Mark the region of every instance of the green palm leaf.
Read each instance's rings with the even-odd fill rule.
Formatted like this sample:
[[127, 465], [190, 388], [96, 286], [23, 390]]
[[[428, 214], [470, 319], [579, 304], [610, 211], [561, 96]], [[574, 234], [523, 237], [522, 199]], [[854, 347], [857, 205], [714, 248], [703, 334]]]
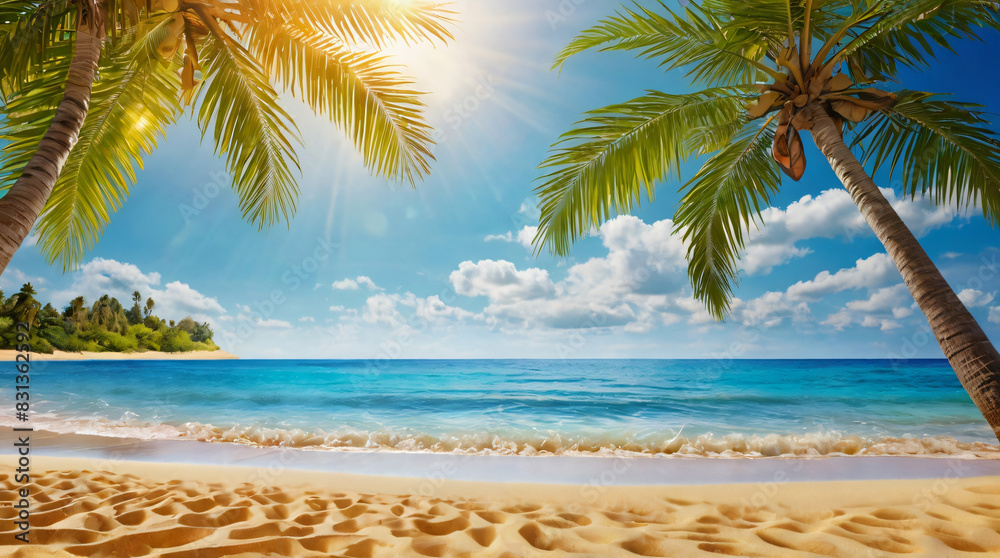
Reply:
[[536, 242], [538, 251], [546, 244], [553, 253], [565, 254], [574, 240], [591, 227], [600, 225], [614, 211], [621, 213], [630, 211], [644, 190], [651, 200], [654, 195], [654, 184], [672, 171], [679, 172], [679, 165], [702, 143], [702, 147], [721, 142], [719, 130], [733, 130], [733, 122], [743, 119], [744, 98], [732, 89], [713, 89], [690, 95], [673, 95], [655, 92], [629, 102], [590, 112], [588, 117], [562, 136], [540, 168], [553, 169], [542, 178], [545, 182], [534, 191], [540, 198], [541, 218]]
[[291, 141], [299, 141], [291, 117], [277, 104], [277, 96], [260, 64], [247, 49], [228, 36], [212, 33], [205, 38], [199, 51], [207, 84], [201, 87], [198, 122], [204, 136], [211, 128], [217, 154], [226, 156], [227, 168], [233, 176], [233, 186], [239, 198], [244, 217], [261, 229], [282, 219], [287, 220], [294, 214], [298, 189], [290, 164], [298, 168], [298, 161]]
[[785, 0], [759, 0], [749, 3], [744, 0], [704, 0], [699, 7], [707, 12], [717, 14], [727, 19], [731, 26], [738, 26], [750, 29], [771, 40], [776, 44], [781, 44], [787, 39], [790, 21], [796, 29], [801, 26], [805, 11], [802, 3], [798, 1], [792, 2]]
[[[59, 259], [64, 270], [72, 269], [80, 263], [85, 252], [94, 246], [113, 214], [122, 206], [136, 180], [136, 170], [142, 167], [142, 158], [154, 150], [158, 140], [180, 112], [176, 93], [179, 83], [176, 75], [143, 54], [143, 47], [148, 40], [135, 43], [129, 50], [124, 47], [106, 50], [100, 79], [94, 83], [90, 107], [79, 138], [68, 159], [36, 226], [42, 251], [50, 264]], [[20, 174], [49, 125], [64, 88], [64, 75], [53, 74], [35, 81], [7, 106], [12, 114], [8, 124], [17, 130], [8, 136], [10, 140], [0, 170], [5, 179], [4, 188], [8, 188]]]
[[995, 2], [985, 2], [978, 0], [908, 0], [879, 3], [865, 24], [849, 35], [850, 41], [832, 57], [834, 61], [845, 61], [854, 81], [890, 80], [897, 76], [900, 66], [919, 70], [929, 67], [929, 60], [935, 56], [935, 48], [952, 51], [948, 40], [978, 38], [977, 29], [987, 27], [1000, 28], [1000, 13]]
[[431, 147], [430, 127], [423, 115], [423, 104], [411, 81], [400, 74], [379, 55], [371, 53], [356, 53], [349, 50], [337, 39], [320, 32], [296, 26], [280, 25], [252, 26], [248, 38], [249, 48], [281, 85], [303, 100], [318, 114], [327, 115], [346, 132], [363, 155], [365, 163], [376, 175], [395, 180], [407, 180], [411, 185], [430, 172]]
[[280, 21], [293, 25], [323, 31], [339, 39], [343, 43], [366, 44], [379, 49], [395, 39], [411, 43], [437, 39], [443, 41], [453, 38], [448, 28], [454, 13], [446, 9], [444, 4], [419, 0], [402, 2], [398, 0], [290, 0], [259, 5], [260, 0], [249, 0], [247, 4], [253, 12], [274, 14]]
[[891, 174], [898, 172], [904, 192], [912, 196], [930, 194], [938, 204], [966, 207], [980, 202], [985, 218], [1000, 227], [1000, 143], [981, 110], [981, 105], [940, 100], [942, 96], [924, 92], [903, 91], [898, 94], [898, 102], [893, 108], [879, 113], [865, 122], [853, 144], [863, 146], [865, 163], [871, 162], [876, 170], [887, 165]]
[[44, 70], [52, 72], [51, 61], [66, 58], [66, 65], [71, 54], [73, 36], [70, 30], [76, 17], [76, 8], [72, 0], [56, 0], [42, 3], [30, 1], [16, 0], [0, 2], [0, 93], [6, 98], [21, 90], [32, 75]]
[[716, 16], [696, 6], [689, 8], [682, 18], [661, 4], [670, 17], [663, 16], [637, 4], [636, 10], [624, 9], [580, 34], [556, 56], [553, 68], [561, 67], [569, 57], [590, 49], [639, 51], [638, 57], [656, 60], [667, 70], [685, 66], [692, 66], [688, 73], [695, 82], [711, 85], [752, 84], [765, 75], [778, 76], [776, 72], [762, 62], [768, 51], [769, 37], [747, 27], [728, 26]]
[[721, 321], [728, 313], [734, 286], [738, 279], [737, 261], [745, 243], [744, 234], [754, 219], [760, 217], [761, 210], [769, 205], [772, 194], [776, 193], [781, 183], [780, 174], [769, 152], [774, 138], [774, 123], [770, 119], [763, 127], [748, 126], [728, 145], [707, 161], [698, 173], [684, 188], [686, 192], [673, 219], [688, 245], [689, 274], [695, 297], [703, 301], [711, 314]]

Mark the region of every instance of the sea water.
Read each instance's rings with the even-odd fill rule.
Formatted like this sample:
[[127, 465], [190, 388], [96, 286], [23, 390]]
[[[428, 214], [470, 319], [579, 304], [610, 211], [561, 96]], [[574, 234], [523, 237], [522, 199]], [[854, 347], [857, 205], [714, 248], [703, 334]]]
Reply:
[[[945, 360], [401, 360], [376, 362], [324, 360], [237, 360], [229, 361], [104, 361], [32, 363], [32, 422], [36, 429], [135, 438], [173, 438], [328, 450], [361, 449], [506, 454], [619, 454], [741, 456], [861, 454], [948, 455], [997, 452], [996, 439]], [[2, 397], [13, 400], [9, 389], [2, 388]]]

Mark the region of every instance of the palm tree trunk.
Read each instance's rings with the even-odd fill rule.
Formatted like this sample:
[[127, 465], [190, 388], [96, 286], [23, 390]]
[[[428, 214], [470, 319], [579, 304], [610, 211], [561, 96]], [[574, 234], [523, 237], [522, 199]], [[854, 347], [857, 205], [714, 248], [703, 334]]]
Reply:
[[34, 154], [18, 179], [4, 197], [0, 199], [0, 273], [1, 275], [30, 231], [46, 203], [71, 150], [76, 143], [88, 111], [93, 83], [104, 38], [103, 25], [88, 13], [83, 16], [77, 31], [75, 51], [67, 77], [66, 90], [53, 119]]
[[959, 299], [932, 261], [851, 152], [835, 123], [822, 107], [812, 107], [810, 111], [813, 140], [825, 156], [889, 255], [893, 259], [914, 299], [927, 318], [934, 334], [960, 381], [1000, 440], [1000, 355], [974, 318]]

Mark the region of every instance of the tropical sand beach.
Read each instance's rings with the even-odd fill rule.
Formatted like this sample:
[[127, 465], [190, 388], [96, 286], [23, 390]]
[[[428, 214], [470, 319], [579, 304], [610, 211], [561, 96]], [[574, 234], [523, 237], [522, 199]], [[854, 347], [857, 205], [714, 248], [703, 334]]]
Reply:
[[[718, 554], [741, 556], [881, 556], [902, 553], [931, 556], [965, 556], [1000, 551], [1000, 476], [922, 480], [759, 483], [674, 486], [603, 486], [445, 481], [298, 471], [262, 481], [260, 468], [151, 463], [71, 458], [39, 458], [29, 489], [33, 500], [31, 546], [11, 546], [14, 509], [3, 505], [4, 555], [17, 556], [387, 556], [692, 556]], [[5, 503], [14, 500], [13, 458], [3, 457], [1, 472]]]
[[985, 62], [999, 57], [1000, 1], [637, 2], [406, 0], [211, 2], [6, 2], [0, 29], [0, 347], [110, 352], [30, 354], [0, 351], [8, 371], [0, 396], [0, 556], [350, 557], [731, 556], [1000, 556], [1000, 351], [1000, 271], [1000, 139], [996, 124], [997, 74]]
[[[933, 557], [1000, 551], [1000, 453], [967, 400], [957, 396], [954, 377], [940, 361], [912, 362], [900, 370], [883, 361], [738, 361], [732, 370], [714, 370], [708, 361], [397, 361], [371, 374], [362, 361], [235, 361], [204, 362], [55, 362], [34, 368], [32, 390], [46, 395], [32, 406], [29, 483], [15, 479], [14, 430], [0, 432], [2, 484], [2, 555], [25, 556], [570, 556], [692, 556], [715, 553], [750, 556], [882, 556], [902, 552]], [[17, 491], [28, 489], [31, 545], [14, 545]]]
[[[223, 350], [209, 351], [170, 352], [151, 351], [135, 352], [92, 352], [88, 351], [76, 352], [70, 352], [55, 350], [52, 354], [38, 353], [31, 353], [30, 358], [34, 361], [77, 361], [100, 360], [225, 360], [238, 359], [239, 357]], [[0, 362], [11, 362], [16, 359], [18, 352], [13, 350], [0, 350]]]

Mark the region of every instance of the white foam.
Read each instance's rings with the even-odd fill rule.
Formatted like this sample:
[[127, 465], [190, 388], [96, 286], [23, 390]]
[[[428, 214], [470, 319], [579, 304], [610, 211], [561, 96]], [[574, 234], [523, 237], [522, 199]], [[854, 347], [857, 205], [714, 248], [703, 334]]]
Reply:
[[[38, 415], [31, 418], [35, 430], [149, 440], [170, 439], [231, 443], [260, 447], [289, 447], [319, 450], [361, 450], [449, 453], [475, 455], [524, 455], [666, 456], [739, 458], [762, 457], [884, 456], [896, 455], [916, 456], [1000, 458], [1000, 447], [982, 442], [964, 442], [945, 436], [914, 438], [870, 438], [834, 432], [820, 432], [797, 435], [778, 435], [706, 434], [689, 437], [679, 435], [668, 439], [649, 436], [639, 439], [622, 439], [556, 435], [505, 436], [486, 432], [439, 437], [426, 434], [401, 433], [387, 430], [373, 431], [342, 429], [332, 432], [269, 428], [256, 425], [225, 428], [194, 422], [175, 425], [143, 422], [127, 415], [116, 421], [101, 418], [81, 419], [62, 419], [49, 415]], [[0, 424], [11, 419], [0, 418]]]

